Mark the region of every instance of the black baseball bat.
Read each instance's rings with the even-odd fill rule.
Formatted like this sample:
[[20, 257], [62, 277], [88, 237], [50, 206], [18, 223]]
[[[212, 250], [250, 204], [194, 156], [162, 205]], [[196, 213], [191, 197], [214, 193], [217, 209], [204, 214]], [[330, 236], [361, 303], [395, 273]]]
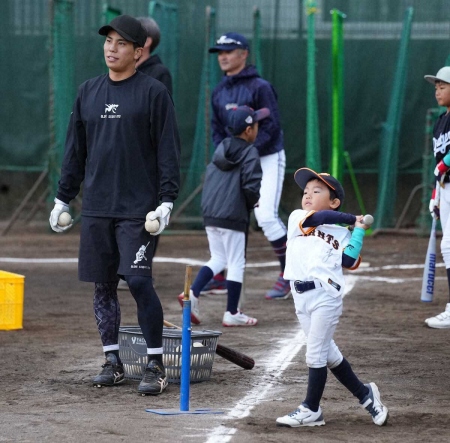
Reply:
[[[219, 344], [217, 344], [216, 350], [216, 354], [237, 365], [245, 369], [251, 370], [254, 367], [255, 363], [254, 359], [240, 352], [226, 346]], [[164, 319], [164, 325], [168, 327], [173, 327], [177, 329], [181, 329], [182, 328], [169, 322]]]

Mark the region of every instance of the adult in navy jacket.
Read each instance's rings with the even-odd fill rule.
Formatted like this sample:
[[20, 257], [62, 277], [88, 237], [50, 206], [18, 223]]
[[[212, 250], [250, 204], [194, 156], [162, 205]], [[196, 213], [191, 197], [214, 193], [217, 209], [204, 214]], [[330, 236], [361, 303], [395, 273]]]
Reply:
[[287, 235], [286, 227], [278, 215], [278, 211], [284, 178], [286, 161], [283, 143], [283, 133], [281, 127], [276, 93], [272, 85], [267, 81], [261, 78], [254, 66], [246, 64], [249, 53], [249, 46], [245, 37], [232, 31], [223, 35], [217, 40], [216, 45], [210, 48], [209, 53], [218, 53], [218, 61], [224, 76], [212, 93], [212, 136], [216, 148], [222, 140], [230, 135], [227, 129], [227, 110], [245, 105], [255, 109], [268, 108], [271, 115], [260, 123], [258, 135], [254, 144], [259, 152], [263, 174], [262, 178], [259, 204], [255, 209], [255, 217], [265, 236], [270, 243], [280, 263], [281, 272], [273, 288], [266, 293], [265, 298], [270, 299], [284, 299], [290, 297], [290, 283], [283, 278], [285, 259]]

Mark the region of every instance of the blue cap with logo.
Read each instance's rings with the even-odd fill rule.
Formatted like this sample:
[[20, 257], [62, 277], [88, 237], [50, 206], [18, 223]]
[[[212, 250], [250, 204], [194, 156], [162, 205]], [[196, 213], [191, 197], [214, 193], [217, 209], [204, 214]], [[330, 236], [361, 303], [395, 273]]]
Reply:
[[246, 128], [263, 119], [270, 115], [270, 110], [267, 108], [262, 108], [256, 111], [250, 107], [246, 106], [238, 106], [240, 107], [233, 108], [228, 111], [227, 118], [227, 127], [232, 135], [238, 135], [242, 133]]
[[209, 53], [212, 53], [222, 51], [230, 51], [236, 49], [244, 49], [249, 50], [249, 45], [247, 39], [242, 35], [234, 32], [230, 32], [223, 35], [216, 41], [216, 45], [209, 49]]

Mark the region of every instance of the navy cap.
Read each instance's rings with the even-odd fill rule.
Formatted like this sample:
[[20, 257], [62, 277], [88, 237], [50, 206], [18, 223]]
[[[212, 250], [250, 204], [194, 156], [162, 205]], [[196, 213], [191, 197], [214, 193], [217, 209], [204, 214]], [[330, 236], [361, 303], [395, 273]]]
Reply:
[[318, 173], [308, 168], [300, 168], [294, 173], [294, 178], [299, 187], [304, 190], [308, 182], [312, 179], [317, 179], [323, 182], [331, 189], [335, 192], [337, 197], [340, 201], [340, 205], [337, 209], [342, 205], [345, 197], [345, 193], [343, 188], [339, 181], [335, 178], [327, 173]]
[[238, 135], [242, 133], [246, 128], [263, 119], [270, 115], [270, 110], [267, 108], [262, 108], [256, 111], [251, 108], [247, 106], [238, 106], [240, 107], [233, 108], [228, 111], [227, 118], [227, 127], [232, 135]]
[[112, 30], [116, 31], [122, 37], [126, 40], [131, 42], [136, 43], [143, 48], [146, 42], [147, 36], [146, 32], [139, 21], [133, 17], [126, 15], [120, 15], [112, 20], [109, 24], [104, 26], [99, 29], [98, 34], [106, 36]]
[[209, 53], [212, 53], [222, 51], [230, 51], [236, 49], [244, 49], [249, 50], [249, 45], [247, 39], [242, 35], [234, 32], [230, 32], [223, 35], [216, 41], [216, 45], [209, 49]]

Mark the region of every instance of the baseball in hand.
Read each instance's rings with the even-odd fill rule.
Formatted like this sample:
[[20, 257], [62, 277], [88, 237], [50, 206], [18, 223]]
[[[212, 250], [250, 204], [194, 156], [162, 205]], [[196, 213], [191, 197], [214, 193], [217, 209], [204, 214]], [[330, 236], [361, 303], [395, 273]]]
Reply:
[[374, 221], [374, 219], [372, 215], [368, 214], [364, 216], [362, 220], [362, 223], [368, 226], [372, 225], [372, 224]]
[[67, 212], [63, 212], [59, 215], [58, 220], [58, 225], [62, 227], [68, 226], [71, 224], [72, 220], [72, 219], [71, 215]]
[[152, 233], [157, 232], [160, 226], [160, 225], [159, 221], [156, 219], [154, 220], [146, 220], [145, 224], [145, 228], [147, 232]]

